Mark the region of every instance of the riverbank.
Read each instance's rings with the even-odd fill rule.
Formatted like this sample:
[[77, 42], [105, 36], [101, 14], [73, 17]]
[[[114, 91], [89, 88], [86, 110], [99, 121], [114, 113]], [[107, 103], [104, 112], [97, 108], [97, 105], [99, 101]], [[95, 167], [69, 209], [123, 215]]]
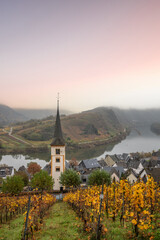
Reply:
[[130, 132], [128, 131], [129, 132], [120, 133], [117, 135], [116, 136], [105, 139], [95, 140], [96, 141], [83, 142], [85, 143], [81, 142], [76, 145], [78, 146], [77, 147], [81, 149], [84, 148], [92, 148], [98, 146], [110, 144], [116, 144], [120, 142], [126, 138]]
[[[120, 133], [115, 136], [105, 139], [101, 139], [90, 141], [75, 143], [66, 142], [66, 151], [71, 150], [75, 151], [79, 149], [83, 149], [92, 148], [109, 144], [116, 144], [120, 142], [126, 138], [129, 133], [129, 131], [125, 131], [127, 132]], [[12, 154], [27, 154], [46, 153], [50, 153], [50, 145], [45, 144], [45, 146], [43, 143], [43, 146], [32, 146], [11, 148], [10, 147], [8, 148], [5, 146], [4, 148], [0, 148], [0, 153], [1, 155]]]

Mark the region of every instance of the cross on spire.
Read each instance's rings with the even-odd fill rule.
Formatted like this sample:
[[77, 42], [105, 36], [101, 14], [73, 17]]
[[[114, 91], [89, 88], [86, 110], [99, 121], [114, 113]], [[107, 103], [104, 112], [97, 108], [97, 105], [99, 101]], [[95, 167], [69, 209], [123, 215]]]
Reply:
[[59, 99], [60, 101], [59, 91], [57, 94], [57, 109], [59, 112]]

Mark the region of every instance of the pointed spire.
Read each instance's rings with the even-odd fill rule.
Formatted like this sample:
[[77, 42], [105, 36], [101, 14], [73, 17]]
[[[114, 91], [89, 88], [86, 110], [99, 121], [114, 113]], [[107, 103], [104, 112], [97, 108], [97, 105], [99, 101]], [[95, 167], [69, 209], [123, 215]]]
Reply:
[[65, 140], [64, 142], [61, 126], [61, 124], [59, 112], [59, 94], [58, 92], [57, 103], [57, 113], [55, 127], [54, 134], [54, 138], [52, 143], [51, 144], [51, 145], [58, 146], [64, 146], [65, 144]]

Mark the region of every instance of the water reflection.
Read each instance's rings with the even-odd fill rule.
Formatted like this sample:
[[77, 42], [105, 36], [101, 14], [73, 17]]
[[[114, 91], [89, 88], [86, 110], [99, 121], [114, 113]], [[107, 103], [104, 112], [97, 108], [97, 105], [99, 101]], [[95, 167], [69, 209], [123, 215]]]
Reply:
[[27, 155], [28, 156], [20, 155], [5, 155], [1, 156], [1, 159], [0, 164], [5, 164], [9, 166], [13, 166], [16, 170], [20, 169], [18, 168], [24, 165], [26, 168], [27, 166], [27, 164], [31, 162], [37, 162], [42, 168], [48, 163], [44, 160], [41, 160], [37, 158], [33, 158]]
[[[66, 159], [70, 159], [75, 158], [78, 160], [82, 160], [92, 158], [96, 158], [100, 159], [106, 155], [107, 154], [119, 154], [123, 153], [140, 152], [144, 151], [145, 152], [152, 152], [153, 150], [157, 151], [160, 147], [160, 136], [158, 136], [151, 132], [149, 127], [142, 127], [142, 125], [140, 129], [133, 130], [130, 134], [126, 139], [117, 144], [97, 146], [93, 148], [86, 148], [75, 150], [71, 150], [68, 148], [66, 148]], [[32, 161], [36, 162], [43, 168], [50, 160], [50, 150], [38, 153], [29, 153], [29, 155], [8, 155], [0, 156], [0, 164], [6, 164], [10, 166], [14, 166], [17, 171], [19, 167], [23, 165], [26, 167], [28, 163]]]
[[88, 148], [78, 149], [72, 150], [66, 149], [66, 159], [70, 159], [75, 158], [78, 160], [82, 160], [92, 158], [97, 157], [103, 153], [103, 152], [107, 150], [107, 151], [111, 151], [113, 149], [114, 145], [112, 144], [113, 145], [109, 144], [111, 145], [107, 145], [97, 146], [92, 148]]

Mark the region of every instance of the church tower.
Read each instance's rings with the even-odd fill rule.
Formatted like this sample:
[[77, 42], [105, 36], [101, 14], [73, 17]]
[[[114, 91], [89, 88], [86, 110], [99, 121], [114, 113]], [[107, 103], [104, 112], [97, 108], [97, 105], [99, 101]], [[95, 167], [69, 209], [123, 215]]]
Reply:
[[56, 121], [55, 125], [54, 136], [53, 140], [51, 144], [51, 175], [54, 180], [54, 185], [53, 189], [56, 190], [60, 190], [61, 185], [59, 182], [59, 178], [62, 172], [64, 172], [65, 168], [65, 142], [63, 138], [61, 126], [59, 111], [59, 97], [58, 95], [57, 104], [57, 112]]

